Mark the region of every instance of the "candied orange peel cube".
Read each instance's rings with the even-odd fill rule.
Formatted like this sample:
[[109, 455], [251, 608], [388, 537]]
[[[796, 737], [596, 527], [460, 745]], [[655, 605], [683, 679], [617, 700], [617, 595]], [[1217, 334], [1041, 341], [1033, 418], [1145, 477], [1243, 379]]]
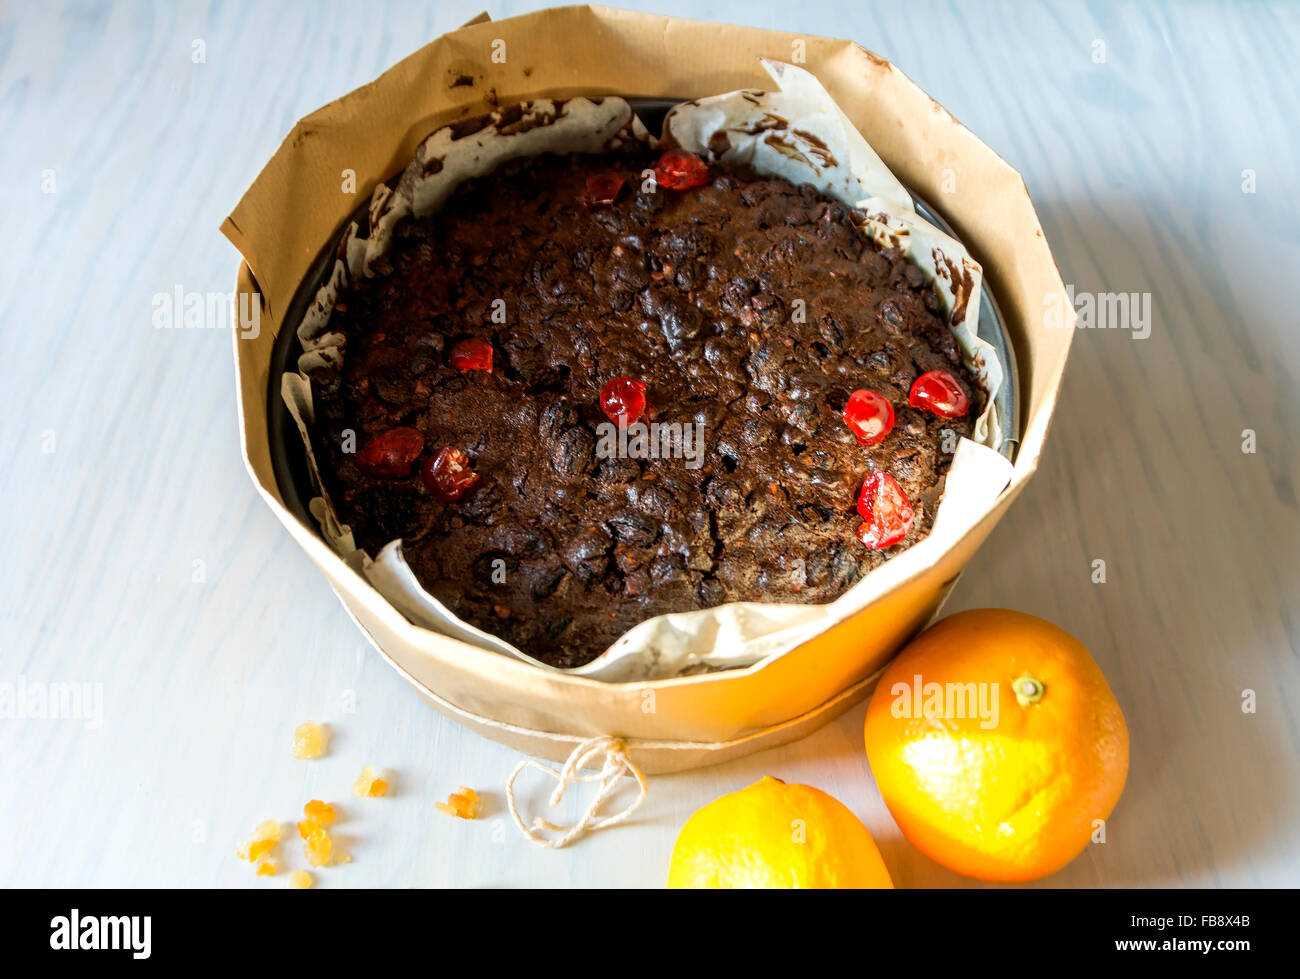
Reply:
[[326, 825], [334, 822], [337, 814], [333, 806], [318, 800], [312, 800], [303, 806], [304, 815], [318, 824]]
[[482, 802], [478, 794], [472, 789], [462, 786], [455, 792], [451, 793], [446, 803], [440, 802], [434, 804], [439, 811], [464, 819], [475, 819], [479, 817], [482, 807]]
[[306, 722], [295, 728], [293, 742], [293, 754], [295, 758], [308, 760], [319, 758], [325, 751], [327, 736], [323, 727], [315, 722]]
[[266, 860], [258, 865], [256, 873], [257, 877], [275, 875], [278, 871], [278, 866], [274, 861]]
[[296, 870], [291, 873], [289, 877], [289, 887], [292, 889], [308, 889], [314, 887], [314, 878], [310, 873], [300, 870]]
[[307, 840], [318, 830], [335, 821], [337, 814], [333, 806], [318, 800], [313, 800], [304, 805], [304, 819], [299, 821], [297, 826], [300, 837]]
[[387, 782], [383, 779], [376, 776], [371, 765], [366, 765], [352, 787], [353, 794], [359, 797], [376, 797], [383, 796], [387, 790]]
[[256, 862], [277, 844], [281, 835], [281, 826], [279, 822], [272, 820], [267, 820], [260, 824], [254, 829], [251, 839], [237, 849], [237, 855], [240, 859]]
[[304, 844], [304, 853], [309, 863], [314, 867], [326, 866], [330, 863], [332, 848], [332, 840], [327, 832], [322, 828], [317, 828], [306, 840]]
[[265, 840], [276, 841], [280, 840], [282, 829], [281, 825], [278, 821], [272, 820], [266, 820], [255, 828], [252, 838], [253, 841], [263, 841]]

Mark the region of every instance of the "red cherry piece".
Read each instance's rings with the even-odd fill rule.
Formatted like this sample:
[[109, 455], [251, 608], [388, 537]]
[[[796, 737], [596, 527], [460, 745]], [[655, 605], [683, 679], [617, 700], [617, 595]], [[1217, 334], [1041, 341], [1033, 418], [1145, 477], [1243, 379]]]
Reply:
[[426, 461], [421, 468], [421, 477], [426, 487], [435, 498], [445, 503], [453, 502], [459, 499], [478, 482], [480, 477], [471, 467], [469, 459], [465, 452], [453, 447], [443, 447], [436, 456]]
[[865, 522], [858, 529], [857, 534], [863, 544], [872, 549], [881, 549], [898, 543], [905, 538], [912, 524], [914, 513], [911, 505], [896, 480], [887, 472], [881, 471], [870, 476], [863, 484], [857, 508]]
[[634, 422], [644, 413], [647, 404], [646, 383], [630, 377], [618, 377], [606, 383], [602, 389], [600, 397], [601, 408], [608, 417], [619, 426], [624, 427]]
[[965, 415], [969, 408], [969, 398], [955, 377], [948, 372], [936, 370], [923, 373], [913, 384], [909, 393], [909, 405], [919, 409], [927, 409], [939, 416], [949, 418], [957, 418]]
[[582, 203], [591, 208], [609, 206], [613, 205], [619, 194], [624, 183], [624, 178], [618, 174], [610, 173], [605, 173], [592, 176], [587, 179], [581, 199]]
[[662, 187], [674, 190], [685, 190], [705, 184], [709, 178], [707, 165], [699, 156], [681, 149], [670, 149], [662, 154], [655, 166], [656, 181]]
[[850, 396], [843, 414], [844, 420], [862, 446], [869, 447], [880, 444], [892, 429], [895, 421], [894, 410], [888, 399], [873, 391], [866, 389], [860, 389], [853, 392]]
[[409, 475], [413, 463], [423, 450], [425, 440], [422, 433], [411, 427], [398, 427], [383, 433], [371, 441], [358, 452], [355, 460], [358, 468], [368, 475], [393, 478], [401, 478]]
[[472, 338], [458, 342], [452, 347], [449, 357], [451, 366], [461, 371], [485, 371], [491, 374], [493, 367], [493, 349], [490, 343], [482, 339]]

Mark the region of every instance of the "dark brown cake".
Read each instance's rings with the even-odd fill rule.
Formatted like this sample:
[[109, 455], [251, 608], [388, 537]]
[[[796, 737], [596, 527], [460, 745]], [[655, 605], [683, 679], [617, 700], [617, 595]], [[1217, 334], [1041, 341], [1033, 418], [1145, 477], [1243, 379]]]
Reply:
[[[788, 182], [713, 164], [703, 187], [644, 190], [641, 174], [655, 158], [573, 156], [517, 160], [460, 187], [435, 218], [399, 225], [385, 266], [341, 295], [330, 325], [347, 337], [342, 377], [315, 377], [317, 453], [330, 495], [360, 545], [372, 554], [399, 536], [417, 579], [459, 617], [556, 666], [581, 666], [647, 617], [741, 601], [819, 603], [834, 599], [867, 572], [928, 532], [949, 463], [942, 432], [968, 435], [975, 409], [954, 420], [908, 406], [909, 387], [927, 370], [949, 371], [970, 395], [976, 390], [922, 271], [899, 255], [878, 252], [858, 229], [852, 209]], [[602, 386], [620, 376], [645, 382], [650, 422], [703, 424], [701, 458], [601, 458]], [[858, 494], [865, 478], [882, 469], [896, 477], [916, 513], [902, 544], [873, 551], [859, 540]], [[896, 425], [880, 445], [862, 448], [842, 418], [847, 398], [860, 387], [880, 393], [894, 406]], [[460, 499], [443, 503], [426, 486], [419, 471], [446, 446], [463, 451], [479, 480]], [[372, 440], [402, 426], [424, 435], [408, 475], [383, 475], [359, 463]], [[469, 337], [491, 342], [492, 371], [451, 367], [450, 349]], [[611, 207], [582, 203], [588, 178], [611, 172], [627, 181]]]

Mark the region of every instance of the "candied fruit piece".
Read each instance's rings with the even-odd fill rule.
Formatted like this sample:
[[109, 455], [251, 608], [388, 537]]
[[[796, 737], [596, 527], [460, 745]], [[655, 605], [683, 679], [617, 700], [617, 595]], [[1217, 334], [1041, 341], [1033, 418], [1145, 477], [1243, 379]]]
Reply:
[[895, 415], [891, 402], [876, 392], [868, 389], [860, 389], [853, 392], [850, 396], [843, 414], [844, 420], [855, 436], [859, 444], [865, 447], [870, 447], [880, 444], [894, 427]]
[[352, 787], [352, 792], [355, 796], [364, 797], [368, 795], [370, 786], [373, 781], [373, 771], [371, 765], [365, 765]]
[[384, 795], [387, 790], [387, 783], [384, 779], [376, 777], [371, 766], [366, 765], [352, 787], [353, 794], [360, 797], [378, 797]]
[[936, 370], [924, 373], [917, 378], [909, 392], [909, 404], [918, 409], [927, 409], [940, 417], [949, 418], [963, 417], [969, 409], [969, 399], [959, 381], [951, 374], [945, 371]]
[[274, 861], [268, 860], [262, 862], [257, 868], [256, 875], [260, 877], [274, 875], [278, 872], [278, 866]]
[[657, 182], [662, 187], [674, 190], [685, 190], [705, 184], [709, 178], [708, 168], [704, 161], [697, 155], [681, 149], [670, 149], [663, 153], [654, 168]]
[[336, 811], [333, 806], [318, 800], [313, 800], [304, 805], [303, 812], [310, 819], [321, 825], [327, 825], [335, 821]]
[[420, 469], [422, 481], [431, 494], [441, 502], [448, 503], [458, 500], [477, 483], [480, 477], [472, 468], [468, 455], [459, 449], [449, 446], [441, 449], [438, 454], [425, 462]]
[[491, 374], [493, 368], [493, 348], [489, 342], [475, 337], [457, 342], [450, 351], [449, 360], [451, 367], [463, 371], [484, 371]]
[[914, 510], [901, 487], [890, 473], [878, 470], [863, 483], [857, 510], [864, 520], [857, 533], [859, 538], [868, 548], [877, 549], [893, 546], [905, 538], [911, 527], [914, 516]]
[[278, 821], [272, 820], [267, 820], [258, 825], [253, 832], [252, 841], [262, 841], [266, 840], [277, 841], [281, 838], [282, 826]]
[[314, 887], [314, 878], [310, 873], [300, 870], [296, 870], [291, 873], [289, 877], [289, 887], [292, 889], [308, 889]]
[[409, 427], [400, 427], [385, 432], [368, 443], [357, 453], [355, 463], [358, 469], [370, 476], [394, 478], [403, 478], [409, 475], [411, 466], [424, 449], [424, 436], [419, 430]]
[[321, 829], [320, 824], [311, 818], [302, 820], [297, 823], [298, 832], [300, 837], [305, 840], [311, 837], [311, 835]]
[[582, 203], [590, 208], [604, 207], [613, 205], [624, 183], [624, 177], [614, 173], [605, 173], [592, 176], [587, 179], [581, 199]]
[[314, 867], [329, 865], [332, 851], [332, 840], [324, 829], [318, 827], [306, 840], [304, 844], [304, 853], [309, 863]]
[[606, 383], [600, 392], [600, 403], [602, 410], [610, 420], [622, 428], [634, 422], [645, 412], [647, 404], [647, 383], [631, 377], [617, 377]]
[[247, 859], [251, 862], [255, 862], [276, 846], [276, 840], [260, 840], [249, 843], [248, 847], [248, 855]]
[[240, 846], [236, 852], [239, 859], [255, 862], [276, 845], [281, 835], [281, 824], [273, 820], [267, 820], [257, 826], [254, 830], [250, 841]]
[[481, 799], [473, 789], [461, 786], [458, 790], [450, 795], [446, 803], [440, 802], [434, 804], [439, 811], [464, 819], [476, 819], [481, 813]]
[[294, 757], [300, 759], [313, 759], [318, 758], [324, 753], [326, 741], [326, 733], [322, 726], [314, 722], [305, 722], [297, 727], [294, 732], [293, 749]]

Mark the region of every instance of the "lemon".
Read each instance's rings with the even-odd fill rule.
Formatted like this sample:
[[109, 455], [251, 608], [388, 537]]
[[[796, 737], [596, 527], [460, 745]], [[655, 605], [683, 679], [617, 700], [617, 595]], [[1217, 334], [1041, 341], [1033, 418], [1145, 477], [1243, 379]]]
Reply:
[[826, 793], [807, 785], [789, 784], [768, 775], [751, 786], [718, 799], [696, 812], [683, 827], [673, 850], [668, 879], [668, 888], [892, 888], [892, 881], [869, 831], [849, 809]]

